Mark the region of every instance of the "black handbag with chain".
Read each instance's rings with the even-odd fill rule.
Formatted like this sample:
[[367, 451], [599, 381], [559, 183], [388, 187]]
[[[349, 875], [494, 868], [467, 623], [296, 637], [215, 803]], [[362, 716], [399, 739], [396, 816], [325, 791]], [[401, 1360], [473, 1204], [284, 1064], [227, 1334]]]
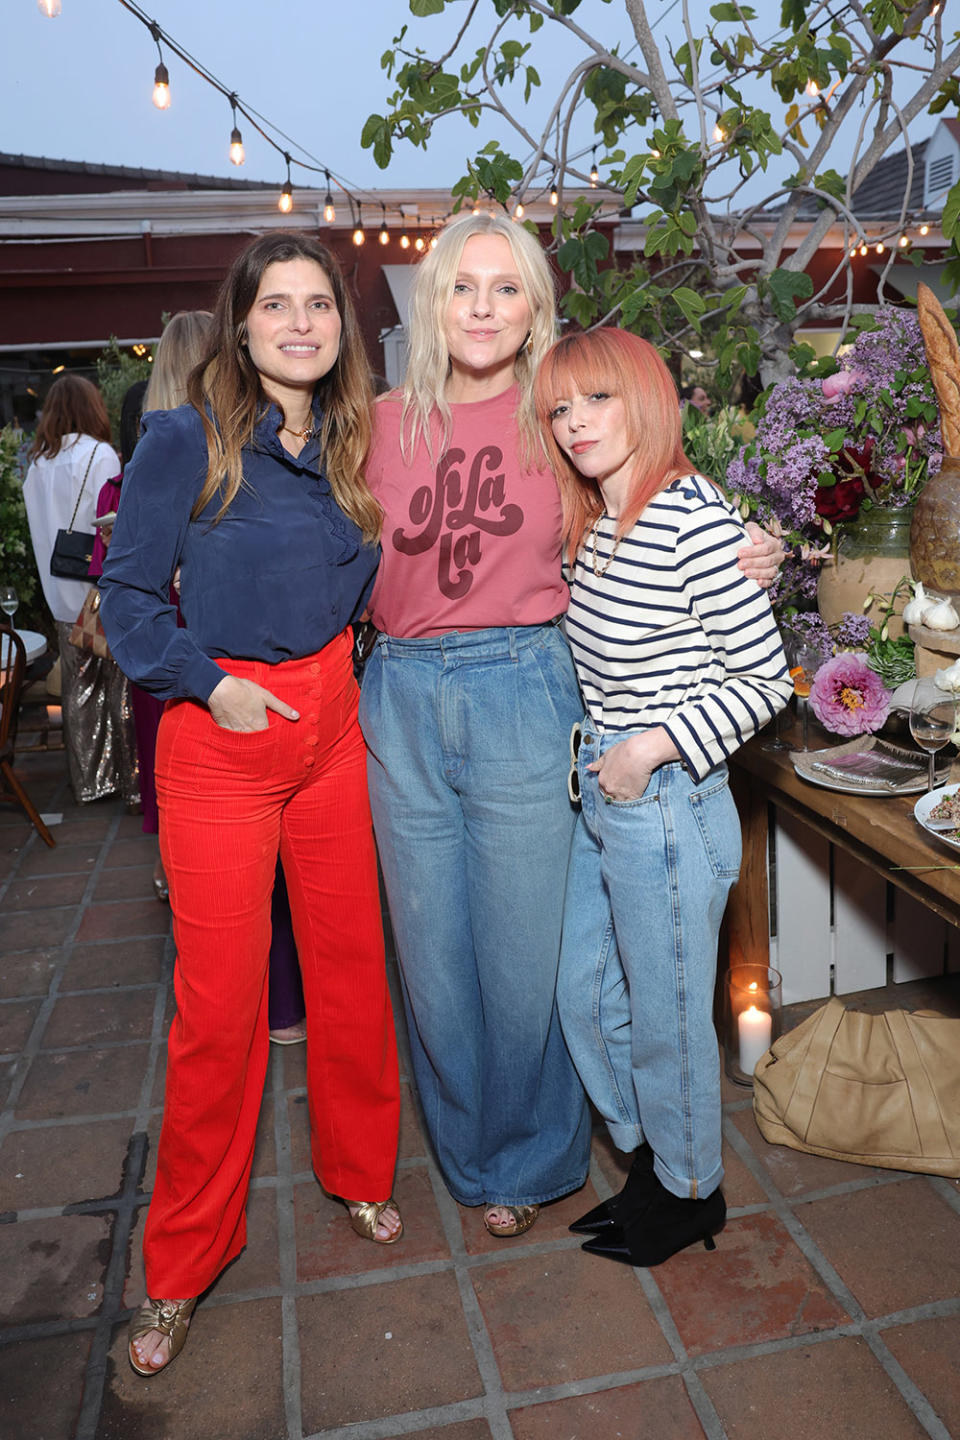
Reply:
[[92, 558], [95, 536], [93, 532], [75, 531], [73, 527], [86, 484], [93, 458], [99, 446], [99, 441], [90, 454], [69, 525], [66, 529], [58, 529], [50, 562], [50, 574], [56, 578], [87, 579]]

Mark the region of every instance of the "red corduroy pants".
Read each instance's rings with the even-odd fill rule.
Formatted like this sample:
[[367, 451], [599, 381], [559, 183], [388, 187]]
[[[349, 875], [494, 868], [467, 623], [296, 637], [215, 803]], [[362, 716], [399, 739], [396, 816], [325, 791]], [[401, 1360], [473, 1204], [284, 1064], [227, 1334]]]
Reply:
[[383, 1201], [391, 1194], [397, 1152], [399, 1099], [395, 1034], [386, 980], [375, 855], [348, 630], [316, 655], [274, 665], [251, 661], [218, 660], [224, 671], [255, 681], [300, 711], [296, 722], [269, 711], [269, 729], [250, 733], [220, 729], [204, 706], [190, 701], [172, 702], [160, 722], [156, 766], [161, 848], [174, 916], [176, 1012], [169, 1035], [165, 1105], [156, 1182], [144, 1235], [147, 1288], [153, 1298], [199, 1295], [244, 1245], [246, 1200], [268, 1057], [268, 962], [271, 894], [278, 850], [286, 877], [306, 999], [308, 1096], [314, 1168], [327, 1192], [352, 1200]]

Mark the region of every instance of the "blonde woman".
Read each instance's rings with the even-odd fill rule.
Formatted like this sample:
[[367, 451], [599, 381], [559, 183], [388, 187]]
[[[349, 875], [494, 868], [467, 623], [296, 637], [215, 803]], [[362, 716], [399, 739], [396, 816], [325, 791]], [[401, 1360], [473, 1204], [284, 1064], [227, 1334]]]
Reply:
[[[404, 389], [378, 400], [367, 479], [384, 512], [382, 561], [370, 608], [380, 635], [366, 668], [360, 720], [368, 746], [371, 803], [401, 967], [413, 1066], [426, 1124], [446, 1184], [457, 1202], [484, 1207], [484, 1225], [493, 1236], [515, 1236], [533, 1225], [540, 1204], [580, 1187], [588, 1169], [589, 1123], [584, 1093], [569, 1056], [557, 1018], [556, 985], [566, 870], [575, 815], [564, 785], [571, 725], [583, 712], [576, 677], [560, 624], [569, 599], [561, 573], [561, 508], [557, 486], [541, 445], [533, 401], [533, 376], [555, 333], [554, 283], [539, 241], [509, 220], [481, 215], [451, 222], [418, 269], [412, 298], [409, 366]], [[757, 555], [779, 554], [771, 541]]]
[[[371, 378], [354, 312], [333, 255], [307, 236], [277, 234], [254, 241], [235, 260], [219, 296], [206, 361], [191, 375], [188, 406], [148, 414], [128, 479], [104, 575], [104, 625], [114, 653], [136, 681], [169, 701], [160, 726], [156, 769], [163, 857], [169, 879], [177, 955], [177, 1012], [170, 1031], [165, 1105], [156, 1183], [143, 1238], [148, 1296], [130, 1325], [129, 1361], [138, 1373], [153, 1376], [182, 1348], [196, 1299], [245, 1244], [245, 1207], [269, 1047], [267, 981], [271, 896], [278, 852], [283, 861], [308, 1006], [307, 1086], [314, 1168], [326, 1190], [345, 1201], [354, 1230], [380, 1245], [399, 1240], [403, 1228], [392, 1190], [400, 1115], [396, 1050], [386, 982], [375, 857], [352, 667], [352, 623], [365, 609], [378, 557], [379, 510], [362, 478], [370, 431]], [[168, 587], [179, 565], [184, 628], [177, 625]]]

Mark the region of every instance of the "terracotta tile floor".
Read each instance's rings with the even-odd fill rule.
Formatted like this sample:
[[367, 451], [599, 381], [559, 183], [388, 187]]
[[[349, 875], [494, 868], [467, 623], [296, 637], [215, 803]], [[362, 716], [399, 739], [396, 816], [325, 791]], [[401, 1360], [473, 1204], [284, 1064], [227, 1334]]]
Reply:
[[[449, 1198], [426, 1151], [410, 1087], [406, 1086], [397, 1193], [406, 1208], [406, 1241], [384, 1252], [355, 1239], [341, 1209], [323, 1196], [310, 1173], [302, 1048], [273, 1051], [264, 1102], [249, 1210], [249, 1244], [198, 1308], [190, 1344], [169, 1372], [149, 1382], [135, 1376], [125, 1360], [125, 1321], [143, 1286], [139, 1247], [159, 1128], [172, 961], [168, 911], [149, 896], [150, 848], [134, 819], [112, 800], [80, 810], [69, 800], [61, 754], [23, 757], [22, 774], [42, 811], [64, 814], [49, 852], [15, 810], [0, 810], [0, 1433], [5, 1440], [397, 1440], [775, 1440], [856, 1440], [960, 1437], [960, 1184], [830, 1162], [764, 1144], [745, 1092], [725, 1087], [726, 1189], [731, 1217], [714, 1255], [688, 1250], [657, 1270], [636, 1272], [584, 1256], [565, 1226], [623, 1179], [621, 1159], [598, 1130], [589, 1185], [546, 1210], [536, 1228], [516, 1242], [497, 1242]], [[871, 1003], [931, 1003], [929, 986], [870, 993]], [[931, 1001], [960, 1008], [956, 976]]]

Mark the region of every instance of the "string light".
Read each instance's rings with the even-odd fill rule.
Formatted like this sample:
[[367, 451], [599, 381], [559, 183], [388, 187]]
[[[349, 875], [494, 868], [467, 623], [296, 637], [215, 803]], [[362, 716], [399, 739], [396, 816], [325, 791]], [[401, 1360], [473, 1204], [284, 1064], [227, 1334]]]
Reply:
[[358, 201], [358, 216], [357, 223], [353, 231], [352, 240], [355, 246], [360, 247], [365, 243], [365, 236], [362, 218], [362, 203]]
[[411, 243], [409, 235], [405, 229], [404, 229], [401, 234], [399, 242], [400, 246], [403, 250], [409, 249]]
[[719, 123], [717, 123], [714, 128], [712, 134], [713, 140], [718, 143], [722, 143], [725, 139], [725, 132]]
[[522, 202], [518, 200], [513, 211], [513, 218], [518, 221], [522, 219], [525, 213], [525, 208]]
[[919, 232], [921, 236], [926, 236], [929, 232], [929, 225], [925, 223], [919, 227]]
[[382, 221], [379, 231], [379, 242], [381, 246], [385, 246], [389, 244], [389, 232], [387, 224], [385, 207], [381, 201]]
[[49, 18], [55, 18], [61, 14], [61, 0], [37, 0], [37, 7], [41, 14]]
[[805, 94], [809, 97], [814, 99], [818, 97], [820, 92], [820, 88], [816, 81], [811, 77], [807, 82], [805, 89]]
[[431, 249], [434, 249], [438, 243], [436, 234], [431, 237], [429, 244]]
[[336, 214], [331, 191], [331, 183], [329, 170], [325, 170], [326, 186], [326, 192], [324, 204], [323, 216], [326, 223], [331, 224], [335, 221]]
[[[415, 240], [414, 247], [417, 251], [422, 253], [425, 247], [425, 242], [422, 236], [418, 235]], [[436, 242], [434, 238], [431, 242], [431, 248]]]
[[909, 239], [906, 234], [902, 234], [899, 238], [898, 244], [900, 248], [905, 248], [909, 243]]
[[237, 166], [243, 165], [245, 160], [245, 153], [240, 130], [237, 126], [236, 107], [236, 98], [233, 94], [230, 100], [233, 117], [233, 126], [230, 137], [229, 156], [231, 162]]
[[158, 50], [159, 62], [155, 70], [154, 86], [152, 100], [155, 107], [164, 111], [170, 107], [171, 99], [169, 84], [169, 74], [163, 59], [163, 54], [160, 42], [160, 32], [159, 27], [152, 23], [150, 29]]
[[282, 188], [278, 203], [278, 207], [282, 213], [289, 214], [293, 209], [293, 200], [292, 185], [290, 175], [290, 171], [291, 159], [290, 155], [285, 153], [284, 157], [287, 165], [287, 173], [286, 180]]
[[875, 251], [878, 255], [883, 254], [885, 250], [885, 246], [882, 242], [878, 242], [875, 247]]
[[550, 193], [549, 202], [551, 206], [555, 207], [558, 205], [559, 197], [556, 177], [554, 177]]
[[861, 244], [859, 252], [861, 256], [866, 256], [868, 252], [868, 248], [865, 243]]
[[589, 180], [591, 188], [597, 188], [599, 180], [599, 174], [596, 161], [596, 149], [594, 146], [592, 154], [592, 165], [589, 176]]

